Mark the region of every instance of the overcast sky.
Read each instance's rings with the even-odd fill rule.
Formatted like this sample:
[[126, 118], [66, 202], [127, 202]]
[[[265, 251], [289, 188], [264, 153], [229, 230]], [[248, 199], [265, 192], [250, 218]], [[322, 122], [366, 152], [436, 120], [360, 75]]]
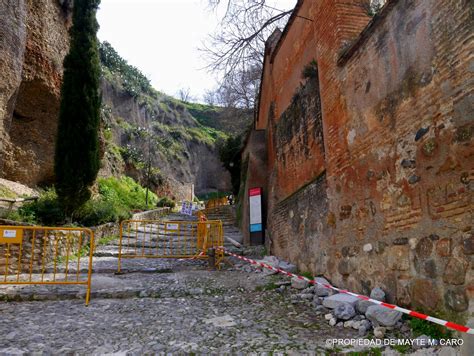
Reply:
[[[151, 80], [154, 87], [159, 90], [174, 96], [180, 88], [190, 88], [193, 96], [200, 97], [208, 89], [213, 89], [216, 85], [216, 80], [212, 75], [201, 69], [206, 65], [198, 48], [208, 35], [214, 31], [220, 19], [219, 14], [210, 11], [207, 6], [208, 0], [102, 0], [98, 14], [98, 19], [100, 26], [98, 36], [101, 41], [107, 41], [131, 64], [137, 67]], [[280, 8], [285, 9], [294, 6], [296, 0], [274, 0]]]

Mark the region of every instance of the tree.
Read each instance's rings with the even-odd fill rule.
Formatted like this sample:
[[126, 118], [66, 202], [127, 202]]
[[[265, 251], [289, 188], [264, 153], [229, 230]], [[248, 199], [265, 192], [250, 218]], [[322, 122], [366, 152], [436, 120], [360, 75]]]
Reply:
[[177, 95], [180, 100], [184, 102], [190, 102], [194, 100], [194, 98], [191, 94], [191, 91], [189, 87], [185, 88], [182, 88], [178, 90]]
[[255, 99], [259, 86], [264, 55], [265, 42], [275, 29], [285, 24], [293, 9], [281, 10], [268, 6], [265, 0], [209, 0], [210, 7], [215, 10], [220, 6], [226, 6], [225, 14], [216, 33], [210, 37], [201, 49], [204, 53], [208, 62], [208, 70], [219, 73], [222, 78], [218, 89], [221, 93], [221, 105], [227, 105], [226, 100], [233, 106], [249, 108], [255, 106]]
[[83, 0], [74, 2], [73, 15], [73, 24], [70, 31], [71, 43], [69, 52], [64, 61], [64, 76], [61, 91], [61, 98], [55, 158], [56, 189], [60, 203], [68, 217], [89, 199], [91, 194], [90, 189], [96, 178], [100, 167], [99, 148], [99, 133], [101, 98], [99, 86], [100, 70], [97, 34], [98, 26], [96, 18], [96, 12], [101, 0]]
[[216, 91], [216, 99], [219, 105], [228, 108], [252, 109], [254, 107], [255, 103], [256, 94], [259, 88], [260, 78], [261, 77], [262, 65], [258, 63], [224, 77]]
[[219, 155], [220, 159], [223, 164], [224, 168], [228, 170], [231, 176], [232, 191], [234, 195], [238, 195], [240, 184], [241, 157], [240, 152], [242, 148], [242, 135], [236, 136], [230, 136], [224, 141], [219, 143], [218, 147]]

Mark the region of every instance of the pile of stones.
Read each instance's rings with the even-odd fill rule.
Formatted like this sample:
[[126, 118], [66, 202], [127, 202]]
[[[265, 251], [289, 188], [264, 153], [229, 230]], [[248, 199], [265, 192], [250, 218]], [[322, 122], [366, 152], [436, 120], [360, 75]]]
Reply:
[[[383, 338], [387, 332], [397, 329], [399, 334], [410, 334], [410, 326], [402, 320], [402, 313], [344, 293], [338, 293], [331, 289], [326, 288], [320, 285], [311, 285], [306, 281], [294, 277], [291, 281], [275, 282], [278, 286], [276, 292], [291, 291], [291, 303], [306, 303], [313, 306], [317, 314], [323, 315], [331, 326], [343, 328], [351, 328], [357, 330], [360, 336], [366, 336], [371, 330], [376, 338]], [[259, 261], [292, 273], [297, 273], [297, 266], [281, 260], [274, 256], [266, 256]], [[247, 272], [253, 272], [271, 275], [278, 272], [244, 263], [234, 266]], [[370, 294], [370, 298], [384, 302], [387, 294], [379, 287], [375, 287]], [[324, 278], [316, 277], [315, 281], [322, 284], [331, 284]]]
[[[309, 286], [308, 282], [294, 278], [291, 282], [291, 288], [300, 292], [292, 293], [292, 301], [296, 303], [300, 301], [310, 301], [318, 314], [322, 314], [331, 326], [357, 329], [360, 336], [365, 336], [372, 330], [375, 337], [379, 338], [383, 338], [386, 332], [396, 329], [399, 329], [401, 333], [407, 333], [411, 330], [408, 325], [402, 321], [402, 313], [358, 298], [344, 293], [337, 293], [332, 290], [319, 285]], [[381, 301], [385, 301], [385, 293], [381, 288], [377, 287], [370, 292], [370, 298]], [[325, 278], [316, 277], [316, 281], [323, 284], [330, 284]]]

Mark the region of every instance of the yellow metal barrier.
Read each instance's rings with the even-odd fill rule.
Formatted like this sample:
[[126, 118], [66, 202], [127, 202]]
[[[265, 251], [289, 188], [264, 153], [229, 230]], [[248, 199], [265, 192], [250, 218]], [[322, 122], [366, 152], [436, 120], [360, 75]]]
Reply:
[[[92, 264], [92, 259], [94, 247], [94, 234], [90, 229], [80, 228], [62, 228], [30, 226], [0, 226], [0, 285], [83, 285], [87, 286], [86, 297], [86, 306], [90, 299]], [[82, 256], [86, 252], [87, 256]]]
[[[203, 222], [193, 221], [172, 221], [150, 220], [126, 220], [121, 223], [120, 228], [119, 253], [118, 260], [118, 272], [121, 272], [121, 262], [122, 258], [175, 258], [208, 259], [207, 250], [210, 248], [216, 248], [224, 244], [223, 230], [221, 221], [207, 221]], [[224, 256], [222, 250], [215, 250], [215, 264], [218, 266]]]

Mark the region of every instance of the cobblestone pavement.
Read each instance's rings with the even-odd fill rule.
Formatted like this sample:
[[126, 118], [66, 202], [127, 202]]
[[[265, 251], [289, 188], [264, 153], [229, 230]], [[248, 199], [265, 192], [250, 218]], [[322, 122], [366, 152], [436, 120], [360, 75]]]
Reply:
[[[261, 274], [236, 271], [208, 271], [204, 263], [199, 261], [140, 261], [126, 261], [130, 272], [122, 275], [103, 273], [94, 275], [94, 291], [90, 306], [85, 308], [83, 300], [77, 299], [78, 289], [62, 287], [53, 288], [45, 286], [23, 288], [23, 295], [41, 296], [46, 301], [36, 302], [12, 302], [0, 304], [2, 319], [0, 326], [0, 353], [41, 352], [59, 354], [74, 352], [82, 354], [128, 352], [136, 354], [147, 352], [196, 352], [209, 353], [267, 351], [301, 351], [324, 352], [325, 340], [336, 336], [355, 337], [355, 331], [334, 329], [313, 313], [307, 311], [307, 305], [290, 303], [290, 298], [272, 291], [261, 291], [262, 287], [268, 285], [268, 278]], [[112, 259], [98, 258], [96, 263], [106, 270], [113, 267], [116, 262]], [[68, 296], [74, 300], [51, 300], [68, 290], [73, 290]], [[132, 267], [148, 268], [146, 273], [133, 271]], [[16, 287], [9, 287], [11, 292]]]
[[[280, 287], [278, 292], [273, 288], [288, 279], [281, 276], [271, 276], [248, 269], [225, 267], [219, 271], [209, 270], [205, 261], [189, 260], [139, 259], [123, 260], [122, 270], [126, 273], [116, 275], [117, 262], [115, 241], [106, 246], [98, 247], [95, 260], [91, 303], [87, 308], [84, 304], [85, 286], [0, 286], [0, 297], [10, 302], [0, 302], [0, 355], [29, 353], [48, 354], [86, 354], [201, 353], [205, 354], [281, 352], [287, 354], [330, 354], [358, 350], [342, 347], [334, 348], [326, 344], [328, 339], [359, 338], [356, 330], [329, 326], [323, 315], [318, 315], [310, 301], [296, 301], [292, 296], [296, 291], [289, 288]], [[385, 350], [386, 354], [393, 355], [394, 350]], [[430, 354], [428, 350], [421, 354]]]

